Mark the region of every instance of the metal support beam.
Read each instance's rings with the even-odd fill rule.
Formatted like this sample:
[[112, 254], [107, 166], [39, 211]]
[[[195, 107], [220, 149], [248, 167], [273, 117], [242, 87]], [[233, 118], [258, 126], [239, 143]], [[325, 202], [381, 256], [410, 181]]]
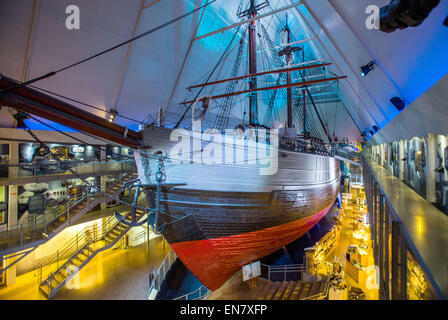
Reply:
[[[16, 88], [0, 94], [0, 103], [7, 106], [41, 117], [51, 120], [81, 131], [130, 147], [135, 147], [140, 146], [140, 142], [142, 138], [141, 134], [129, 129], [108, 121], [103, 118], [50, 96], [25, 86]], [[3, 76], [0, 80], [0, 89], [9, 88], [19, 82]]]

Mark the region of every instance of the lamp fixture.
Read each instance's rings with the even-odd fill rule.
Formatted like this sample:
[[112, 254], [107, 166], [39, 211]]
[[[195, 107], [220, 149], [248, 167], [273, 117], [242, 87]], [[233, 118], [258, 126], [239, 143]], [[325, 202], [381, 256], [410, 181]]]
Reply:
[[363, 66], [360, 67], [361, 71], [362, 78], [363, 77], [367, 76], [367, 74], [375, 68], [376, 62], [377, 61], [372, 60], [367, 64]]
[[116, 115], [118, 115], [118, 111], [114, 109], [110, 109], [109, 114], [109, 122], [114, 122], [115, 120]]

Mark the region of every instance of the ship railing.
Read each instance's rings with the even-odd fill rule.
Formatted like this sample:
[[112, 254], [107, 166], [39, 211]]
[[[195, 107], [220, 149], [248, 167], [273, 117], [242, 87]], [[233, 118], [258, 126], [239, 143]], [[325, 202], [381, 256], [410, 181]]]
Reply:
[[165, 279], [168, 272], [173, 264], [177, 258], [177, 257], [176, 253], [172, 250], [170, 250], [170, 251], [164, 259], [154, 276], [154, 277], [151, 282], [150, 285], [147, 295], [147, 300], [155, 300], [157, 293], [161, 291], [160, 290], [162, 284]]
[[202, 286], [195, 290], [189, 293], [178, 297], [173, 299], [174, 300], [204, 300], [208, 298], [208, 297], [211, 293], [211, 291], [204, 286], [202, 284]]
[[270, 281], [301, 281], [303, 278], [303, 274], [306, 270], [306, 267], [302, 264], [296, 264], [276, 266], [272, 265], [261, 264], [261, 275], [260, 277]]
[[284, 137], [279, 137], [279, 149], [282, 150], [297, 152], [308, 153], [325, 156], [330, 156], [331, 154], [329, 150], [324, 143], [314, 138], [309, 139], [305, 139]]

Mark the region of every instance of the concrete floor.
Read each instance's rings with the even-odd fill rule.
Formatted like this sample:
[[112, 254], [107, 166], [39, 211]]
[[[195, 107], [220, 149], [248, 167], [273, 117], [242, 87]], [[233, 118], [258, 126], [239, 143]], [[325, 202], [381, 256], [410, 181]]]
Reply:
[[[137, 300], [146, 299], [147, 291], [149, 287], [149, 272], [153, 266], [156, 271], [169, 250], [168, 244], [163, 245], [163, 241], [158, 241], [156, 244], [152, 245], [149, 254], [145, 245], [125, 250], [117, 249], [111, 249], [99, 254], [82, 269], [79, 273], [79, 289], [69, 289], [65, 287], [52, 299], [56, 300], [106, 300], [110, 299], [131, 300]], [[0, 300], [42, 300], [46, 299], [39, 291], [35, 271], [18, 276], [14, 285], [6, 287], [0, 289]]]

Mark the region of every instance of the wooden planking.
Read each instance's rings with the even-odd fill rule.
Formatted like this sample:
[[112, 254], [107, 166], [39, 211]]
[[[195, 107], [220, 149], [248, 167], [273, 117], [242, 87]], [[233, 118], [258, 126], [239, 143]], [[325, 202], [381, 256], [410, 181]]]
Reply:
[[263, 257], [272, 253], [300, 237], [308, 231], [327, 213], [331, 206], [321, 211], [310, 217], [278, 226], [252, 232], [225, 237], [207, 240], [189, 241], [170, 244], [171, 246], [181, 260], [194, 275], [209, 289], [214, 290], [218, 288], [232, 275], [244, 265], [251, 262], [256, 261]]
[[[169, 243], [198, 240], [206, 238], [210, 239], [230, 236], [264, 229], [309, 217], [331, 205], [335, 200], [338, 190], [338, 182], [330, 185], [325, 185], [320, 188], [292, 191], [281, 191], [256, 195], [251, 193], [247, 194], [203, 191], [199, 192], [190, 190], [178, 189], [164, 194], [164, 199], [179, 202], [162, 202], [166, 214], [160, 216], [161, 223], [167, 222], [169, 226], [164, 233]], [[180, 223], [174, 222], [179, 218], [186, 215], [193, 215], [195, 219], [188, 219]], [[213, 206], [205, 204], [214, 202], [223, 205], [222, 201], [229, 201], [232, 205]], [[184, 231], [177, 231], [174, 226], [179, 224]], [[189, 237], [186, 230], [194, 230]], [[236, 205], [236, 198], [242, 206]]]

